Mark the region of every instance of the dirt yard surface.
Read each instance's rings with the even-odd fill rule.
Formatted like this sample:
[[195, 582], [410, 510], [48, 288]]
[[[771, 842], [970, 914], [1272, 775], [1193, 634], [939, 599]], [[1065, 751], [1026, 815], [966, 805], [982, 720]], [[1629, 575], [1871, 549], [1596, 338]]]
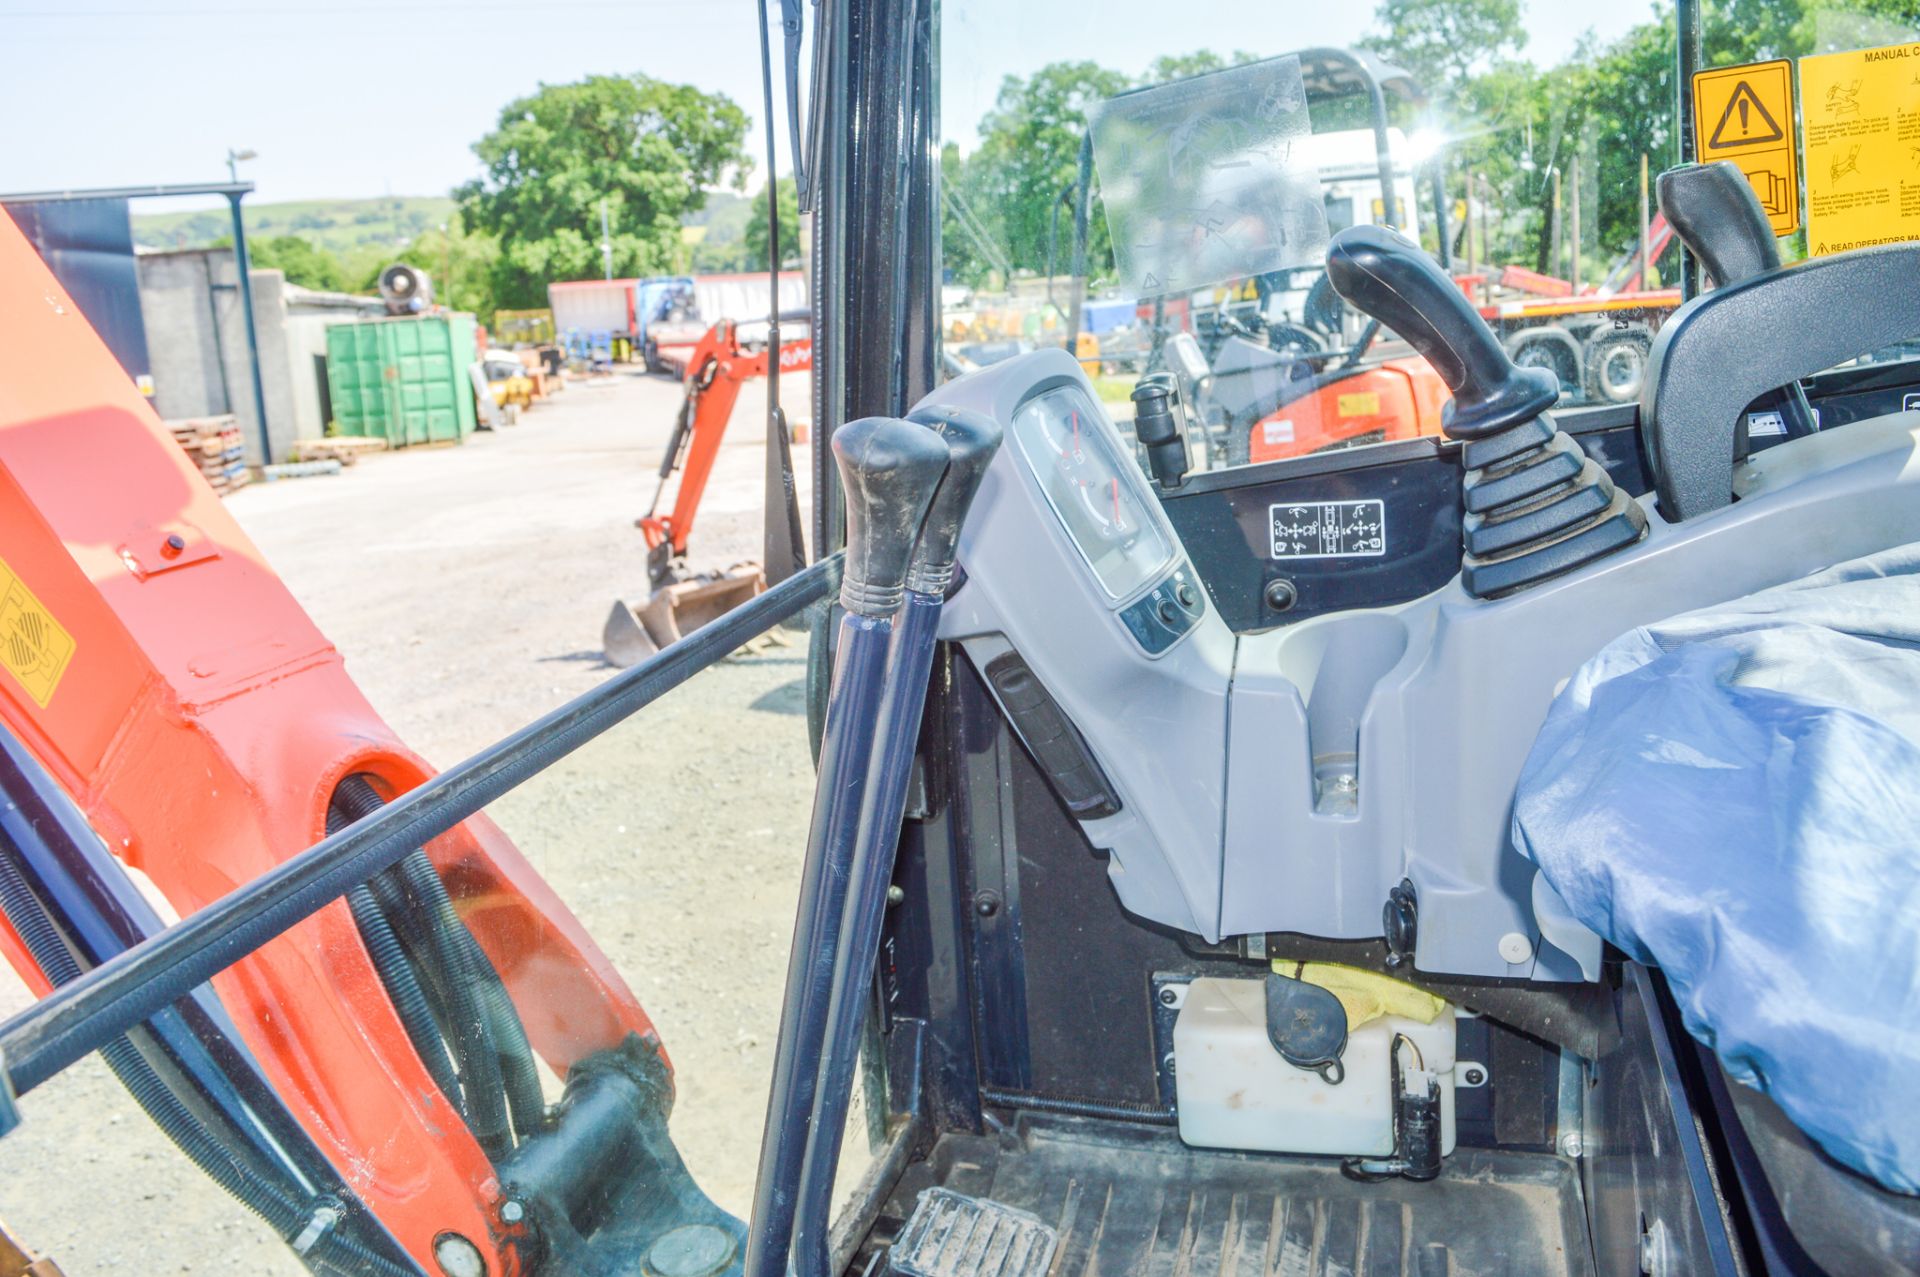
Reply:
[[[338, 476], [256, 485], [233, 495], [229, 507], [346, 659], [348, 670], [403, 739], [437, 765], [449, 765], [606, 679], [599, 634], [614, 597], [645, 597], [644, 544], [632, 521], [646, 507], [680, 393], [668, 380], [621, 374], [599, 383], [576, 384], [508, 429], [450, 448], [369, 456]], [[677, 1069], [678, 1098], [671, 1129], [696, 1178], [725, 1209], [744, 1215], [751, 1194], [812, 787], [804, 714], [804, 637], [734, 657], [669, 695], [489, 809], [612, 957], [657, 1023]], [[0, 1216], [30, 1245], [57, 1258], [70, 1277], [99, 1273], [295, 1274], [305, 1271], [264, 1227], [198, 1174], [148, 1122], [96, 1058], [25, 1098], [23, 1127], [0, 1143]], [[764, 389], [745, 387], [693, 538], [695, 567], [717, 567], [760, 554]], [[782, 390], [793, 416], [807, 413], [805, 376], [786, 378]], [[28, 996], [8, 973], [0, 1011], [14, 1011]], [[805, 499], [810, 449], [795, 453]], [[857, 1117], [848, 1144], [864, 1149]]]

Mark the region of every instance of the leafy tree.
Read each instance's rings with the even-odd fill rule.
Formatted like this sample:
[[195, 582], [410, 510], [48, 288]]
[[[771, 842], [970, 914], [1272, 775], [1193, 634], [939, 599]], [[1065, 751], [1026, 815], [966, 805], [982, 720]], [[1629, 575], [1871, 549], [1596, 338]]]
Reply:
[[729, 97], [642, 76], [598, 76], [574, 84], [548, 85], [503, 107], [496, 128], [473, 146], [487, 173], [455, 191], [466, 226], [498, 240], [500, 252], [492, 270], [496, 306], [543, 305], [548, 280], [597, 276], [601, 271], [600, 203], [606, 200], [616, 275], [667, 273], [683, 255], [680, 219], [703, 206], [706, 188], [744, 171], [749, 162], [743, 146], [748, 117]]
[[[768, 260], [768, 219], [767, 186], [763, 186], [753, 197], [743, 233], [738, 270], [766, 269]], [[799, 265], [802, 254], [800, 238], [800, 217], [796, 189], [791, 179], [781, 178], [777, 182], [780, 218], [780, 266]]]
[[380, 271], [397, 259], [426, 270], [433, 281], [436, 302], [454, 310], [475, 314], [483, 325], [492, 325], [495, 309], [507, 304], [494, 298], [494, 276], [500, 253], [498, 242], [489, 235], [468, 233], [457, 216], [445, 223], [418, 236], [399, 255], [387, 254], [362, 277], [360, 291], [376, 292]]
[[[1027, 78], [1006, 76], [992, 108], [980, 123], [980, 147], [962, 161], [957, 152], [942, 158], [946, 184], [944, 241], [949, 244], [972, 244], [976, 255], [964, 264], [976, 275], [996, 265], [980, 241], [986, 240], [1013, 269], [1039, 272], [1046, 268], [1055, 201], [1078, 179], [1080, 146], [1088, 112], [1096, 103], [1134, 86], [1124, 74], [1084, 61], [1052, 63]], [[1112, 261], [1103, 217], [1090, 221], [1089, 258], [1097, 265]], [[1061, 209], [1056, 271], [1064, 273], [1071, 243], [1070, 205]]]
[[1412, 72], [1432, 93], [1444, 86], [1456, 86], [1521, 50], [1526, 41], [1520, 0], [1382, 0], [1374, 18], [1380, 31], [1359, 41], [1359, 45]]
[[1160, 84], [1193, 77], [1259, 60], [1258, 55], [1241, 49], [1226, 57], [1209, 50], [1204, 49], [1185, 54], [1160, 55], [1148, 68], [1142, 80], [1145, 85]]
[[[268, 238], [248, 239], [249, 264], [255, 269], [272, 269], [282, 271], [290, 283], [303, 287], [326, 291], [348, 291], [352, 285], [344, 266], [333, 254], [298, 236], [288, 235]], [[230, 234], [215, 240], [211, 246], [231, 248], [233, 242]]]

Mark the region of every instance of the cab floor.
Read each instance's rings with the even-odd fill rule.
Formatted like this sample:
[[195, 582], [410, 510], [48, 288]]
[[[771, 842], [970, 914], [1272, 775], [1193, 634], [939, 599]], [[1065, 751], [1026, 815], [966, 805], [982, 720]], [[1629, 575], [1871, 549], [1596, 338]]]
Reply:
[[1171, 1130], [1115, 1122], [1024, 1115], [996, 1135], [943, 1135], [925, 1161], [910, 1166], [891, 1194], [882, 1220], [903, 1221], [924, 1188], [935, 1185], [1030, 1212], [1057, 1228], [1061, 1243], [1048, 1277], [1486, 1277], [1590, 1276], [1592, 1269], [1576, 1168], [1551, 1155], [1463, 1148], [1447, 1159], [1441, 1178], [1425, 1185], [1397, 1179], [1368, 1185], [1343, 1178], [1334, 1159], [1206, 1151], [1186, 1147]]

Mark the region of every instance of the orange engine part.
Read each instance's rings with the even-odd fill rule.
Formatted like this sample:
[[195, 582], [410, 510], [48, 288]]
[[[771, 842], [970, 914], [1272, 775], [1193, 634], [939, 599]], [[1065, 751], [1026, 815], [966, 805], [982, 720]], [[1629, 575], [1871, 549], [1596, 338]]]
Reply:
[[[389, 797], [422, 783], [433, 770], [398, 740], [347, 675], [341, 657], [297, 604], [14, 225], [0, 216], [0, 344], [12, 373], [0, 378], [0, 716], [59, 781], [117, 856], [146, 875], [182, 916], [202, 907], [319, 840], [333, 787], [348, 773], [371, 773]], [[451, 1229], [479, 1245], [495, 1275], [519, 1272], [510, 1229], [495, 1216], [498, 1187], [488, 1160], [429, 1078], [393, 1010], [343, 902], [336, 902], [215, 979], [220, 997], [285, 1102], [353, 1188], [428, 1272], [434, 1235]], [[535, 1049], [562, 1077], [573, 1061], [633, 1034], [657, 1038], [646, 1013], [583, 928], [493, 823], [477, 816], [427, 847], [467, 923], [502, 975]], [[20, 973], [44, 993], [45, 983], [10, 930], [0, 944]]]
[[1256, 463], [1297, 457], [1326, 449], [1439, 434], [1442, 409], [1452, 393], [1424, 358], [1410, 355], [1367, 366], [1317, 388], [1253, 423], [1249, 439], [1249, 460]]

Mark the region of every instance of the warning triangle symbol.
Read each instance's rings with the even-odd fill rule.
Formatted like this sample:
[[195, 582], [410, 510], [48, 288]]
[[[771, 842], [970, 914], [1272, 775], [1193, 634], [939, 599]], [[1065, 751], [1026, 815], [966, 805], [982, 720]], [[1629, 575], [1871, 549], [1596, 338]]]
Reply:
[[1747, 81], [1740, 80], [1736, 87], [1708, 142], [1709, 149], [1724, 149], [1783, 140], [1785, 133]]

